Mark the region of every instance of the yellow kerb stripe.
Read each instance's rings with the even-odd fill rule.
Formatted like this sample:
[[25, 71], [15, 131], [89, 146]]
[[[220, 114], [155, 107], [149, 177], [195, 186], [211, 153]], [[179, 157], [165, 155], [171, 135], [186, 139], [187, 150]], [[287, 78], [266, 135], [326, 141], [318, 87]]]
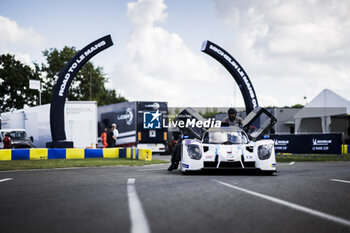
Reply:
[[131, 148], [126, 148], [126, 157], [127, 159], [131, 159]]
[[84, 149], [66, 149], [66, 159], [84, 159]]
[[103, 151], [103, 158], [119, 158], [119, 148], [104, 148]]
[[133, 155], [132, 159], [136, 159], [136, 154], [137, 152], [136, 148], [132, 148], [133, 154]]
[[139, 149], [139, 160], [144, 160], [151, 161], [152, 159], [152, 150], [150, 149]]
[[12, 150], [10, 149], [3, 149], [1, 150], [0, 151], [0, 161], [10, 161], [12, 158]]
[[30, 149], [30, 160], [47, 160], [48, 158], [48, 149]]

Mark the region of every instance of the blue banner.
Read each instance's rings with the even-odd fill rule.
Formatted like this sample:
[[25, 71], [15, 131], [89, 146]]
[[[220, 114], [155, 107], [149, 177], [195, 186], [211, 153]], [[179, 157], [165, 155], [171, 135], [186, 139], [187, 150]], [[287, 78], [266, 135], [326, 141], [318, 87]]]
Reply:
[[304, 154], [341, 154], [342, 137], [342, 133], [330, 133], [328, 134], [296, 134], [280, 135], [274, 134], [276, 135], [270, 135], [270, 139], [274, 140], [275, 150], [276, 153], [281, 153]]

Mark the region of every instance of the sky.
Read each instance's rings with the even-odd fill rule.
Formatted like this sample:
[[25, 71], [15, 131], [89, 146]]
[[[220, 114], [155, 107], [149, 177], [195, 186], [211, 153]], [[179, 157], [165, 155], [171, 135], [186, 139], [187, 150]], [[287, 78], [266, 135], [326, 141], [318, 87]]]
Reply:
[[228, 51], [242, 66], [252, 82], [260, 106], [288, 106], [307, 103], [324, 89], [328, 88], [346, 99], [350, 100], [350, 1], [346, 0], [181, 0], [103, 0], [50, 1], [0, 0], [0, 54], [7, 53], [15, 54], [17, 59], [27, 64], [46, 62], [41, 51], [52, 48], [61, 49], [65, 46], [74, 46], [79, 50], [91, 42], [106, 35], [111, 34], [114, 45], [91, 59], [94, 65], [102, 67], [108, 80], [107, 87], [114, 89], [130, 101], [167, 101], [170, 107], [244, 107], [244, 102], [238, 86], [222, 65], [200, 50], [203, 41], [210, 40]]

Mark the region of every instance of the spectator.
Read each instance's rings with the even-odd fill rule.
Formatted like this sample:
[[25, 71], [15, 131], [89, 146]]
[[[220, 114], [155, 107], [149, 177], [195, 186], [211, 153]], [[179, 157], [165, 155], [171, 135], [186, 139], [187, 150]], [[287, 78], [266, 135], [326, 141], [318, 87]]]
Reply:
[[2, 148], [6, 149], [10, 149], [11, 147], [11, 145], [12, 141], [10, 137], [10, 133], [8, 131], [5, 135], [4, 139], [3, 140], [4, 147]]

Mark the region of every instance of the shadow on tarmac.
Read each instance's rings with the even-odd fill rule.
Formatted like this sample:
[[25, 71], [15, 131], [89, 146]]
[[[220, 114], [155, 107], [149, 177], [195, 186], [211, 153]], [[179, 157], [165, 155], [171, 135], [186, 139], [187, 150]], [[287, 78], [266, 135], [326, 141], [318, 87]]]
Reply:
[[202, 176], [218, 176], [216, 175], [225, 176], [271, 176], [273, 177], [278, 175], [278, 171], [276, 172], [268, 172], [255, 169], [247, 169], [249, 170], [241, 169], [202, 169], [204, 170], [196, 171], [189, 171], [183, 172], [179, 171], [178, 174], [181, 175]]

